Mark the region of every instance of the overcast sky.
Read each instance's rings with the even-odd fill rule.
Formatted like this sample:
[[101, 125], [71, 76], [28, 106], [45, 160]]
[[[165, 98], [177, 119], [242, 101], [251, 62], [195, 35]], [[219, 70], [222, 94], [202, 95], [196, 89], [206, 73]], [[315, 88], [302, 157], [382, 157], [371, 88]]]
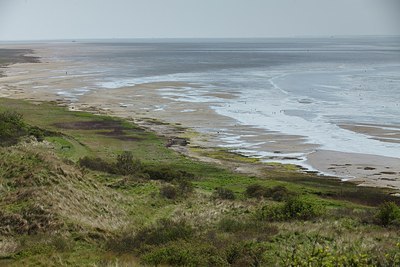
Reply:
[[240, 37], [260, 37], [354, 35], [400, 35], [400, 0], [0, 0], [0, 40], [80, 39], [101, 38], [155, 38]]

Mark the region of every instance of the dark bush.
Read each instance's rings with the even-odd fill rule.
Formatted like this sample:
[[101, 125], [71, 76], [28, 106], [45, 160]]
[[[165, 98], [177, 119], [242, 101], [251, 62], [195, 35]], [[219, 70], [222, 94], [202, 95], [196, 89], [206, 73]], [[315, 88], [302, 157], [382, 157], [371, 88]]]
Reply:
[[247, 187], [245, 193], [247, 197], [254, 198], [260, 198], [262, 197], [271, 199], [275, 201], [282, 201], [288, 199], [291, 194], [287, 188], [279, 185], [271, 188], [268, 188], [258, 184], [252, 184]]
[[291, 197], [282, 205], [266, 206], [261, 209], [257, 214], [258, 218], [263, 220], [276, 221], [290, 220], [292, 219], [307, 220], [315, 218], [322, 214], [322, 210], [317, 208], [318, 207], [297, 197]]
[[18, 143], [19, 139], [23, 136], [27, 135], [27, 130], [28, 126], [24, 123], [22, 119], [22, 115], [16, 112], [10, 111], [7, 111], [0, 113], [0, 146], [9, 146]]
[[106, 249], [117, 253], [130, 253], [134, 251], [137, 247], [137, 244], [135, 240], [135, 236], [130, 232], [124, 232], [119, 236], [112, 238], [106, 242]]
[[148, 167], [144, 168], [144, 172], [147, 173], [152, 180], [162, 180], [168, 182], [170, 182], [174, 180], [193, 179], [194, 175], [185, 171], [179, 170], [174, 170], [174, 167], [170, 166], [146, 166]]
[[28, 135], [33, 136], [35, 137], [37, 141], [41, 142], [44, 141], [45, 136], [48, 135], [48, 132], [44, 131], [44, 130], [37, 127], [30, 127], [28, 130]]
[[229, 189], [221, 187], [217, 187], [214, 192], [213, 194], [213, 198], [217, 199], [234, 200], [236, 197], [233, 191]]
[[235, 232], [239, 231], [243, 229], [243, 224], [240, 222], [234, 219], [230, 218], [224, 218], [220, 220], [218, 224], [218, 229], [219, 229], [225, 232]]
[[393, 224], [400, 225], [400, 209], [398, 205], [397, 205], [393, 202], [385, 202], [379, 207], [378, 212], [376, 215], [376, 219], [378, 220], [378, 223], [384, 226], [389, 226], [387, 225]]
[[167, 243], [168, 242], [177, 240], [181, 239], [186, 240], [192, 237], [194, 233], [193, 228], [184, 221], [180, 221], [176, 222], [169, 219], [162, 219], [153, 226], [143, 228], [136, 233], [134, 240], [135, 244], [139, 247], [142, 247], [146, 245], [155, 245], [155, 246]]
[[194, 190], [193, 184], [189, 181], [185, 180], [177, 180], [179, 181], [174, 181], [176, 185], [164, 185], [160, 190], [160, 195], [169, 199], [176, 199], [180, 197], [185, 197], [192, 193]]
[[276, 186], [272, 188], [268, 190], [267, 190], [266, 194], [263, 195], [268, 198], [272, 198], [275, 201], [281, 201], [286, 200], [289, 196], [290, 194], [287, 188], [283, 186]]
[[134, 159], [132, 152], [128, 151], [124, 151], [122, 154], [117, 156], [117, 160], [115, 164], [114, 171], [116, 174], [125, 175], [134, 175], [142, 172], [142, 165], [139, 159]]
[[143, 261], [148, 264], [155, 266], [163, 265], [174, 266], [200, 266], [201, 262], [201, 258], [190, 250], [188, 248], [188, 244], [184, 247], [178, 246], [172, 243], [171, 245], [155, 249], [147, 253], [143, 257]]
[[190, 194], [194, 191], [194, 187], [192, 183], [186, 179], [183, 179], [176, 181], [180, 196], [186, 196]]
[[162, 186], [160, 190], [160, 195], [166, 198], [171, 199], [176, 199], [178, 196], [179, 195], [178, 190], [175, 186], [171, 185], [164, 185], [166, 186]]
[[267, 249], [261, 245], [257, 243], [249, 242], [239, 242], [231, 245], [228, 249], [226, 253], [228, 262], [230, 266], [261, 266], [263, 262], [263, 254]]
[[86, 156], [78, 160], [78, 162], [79, 166], [87, 168], [92, 170], [106, 172], [112, 172], [113, 168], [113, 166], [104, 160], [100, 158], [94, 158]]
[[218, 229], [224, 232], [234, 234], [233, 239], [239, 241], [249, 240], [262, 241], [266, 241], [272, 236], [278, 233], [278, 228], [265, 222], [261, 221], [245, 219], [240, 219], [224, 218], [219, 221], [218, 225]]
[[317, 216], [317, 211], [315, 206], [309, 203], [304, 201], [299, 198], [293, 197], [289, 199], [288, 199], [284, 206], [283, 207], [282, 211], [285, 218], [292, 219], [300, 219], [304, 220], [311, 219]]
[[135, 252], [141, 255], [143, 251], [150, 250], [155, 247], [165, 244], [172, 241], [183, 240], [188, 240], [194, 235], [194, 231], [192, 227], [183, 221], [176, 222], [169, 219], [162, 219], [153, 225], [141, 228], [135, 235], [132, 231], [125, 232], [118, 236], [109, 240], [106, 244], [106, 249], [119, 253]]
[[145, 254], [142, 258], [144, 262], [153, 266], [192, 266], [227, 266], [224, 253], [219, 251], [217, 248], [210, 244], [205, 243], [201, 243], [191, 240], [191, 242], [187, 241], [179, 241], [167, 244], [161, 247], [157, 247], [153, 250]]
[[258, 184], [254, 184], [247, 186], [246, 191], [245, 193], [247, 197], [255, 198], [259, 198], [263, 196], [264, 196], [266, 189], [265, 187]]

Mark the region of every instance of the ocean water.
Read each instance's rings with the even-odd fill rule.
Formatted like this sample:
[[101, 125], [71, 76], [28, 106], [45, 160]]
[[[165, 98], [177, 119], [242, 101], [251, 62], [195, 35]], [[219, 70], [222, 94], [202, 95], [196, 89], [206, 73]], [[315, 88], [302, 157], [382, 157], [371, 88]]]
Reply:
[[[49, 59], [67, 62], [69, 67], [66, 71], [75, 75], [85, 82], [85, 86], [67, 92], [60, 89], [60, 95], [81, 95], [100, 87], [108, 90], [150, 82], [179, 81], [197, 85], [173, 89], [160, 90], [161, 95], [174, 101], [206, 103], [219, 114], [235, 119], [238, 124], [284, 135], [294, 135], [303, 137], [305, 143], [315, 144], [320, 149], [370, 154], [400, 158], [400, 37], [364, 37], [360, 38], [324, 38], [318, 39], [306, 38], [226, 40], [135, 40], [121, 42], [107, 41], [95, 41], [76, 44], [76, 49], [66, 46], [54, 47]], [[267, 159], [273, 153], [263, 141], [253, 137], [256, 132], [250, 132], [247, 137], [228, 130], [219, 129], [225, 145], [247, 154]], [[375, 125], [387, 131], [385, 136], [377, 140], [374, 136], [343, 129], [340, 124]], [[214, 92], [234, 94], [234, 98], [228, 99], [212, 96]], [[284, 155], [301, 156], [302, 152], [295, 150]]]

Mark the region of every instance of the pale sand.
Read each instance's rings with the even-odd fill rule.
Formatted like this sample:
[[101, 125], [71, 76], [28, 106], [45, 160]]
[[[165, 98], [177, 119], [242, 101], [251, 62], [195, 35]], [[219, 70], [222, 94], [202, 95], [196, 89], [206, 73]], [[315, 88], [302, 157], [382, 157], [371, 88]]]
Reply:
[[314, 153], [309, 154], [307, 162], [311, 165], [318, 166], [318, 169], [331, 175], [342, 177], [363, 186], [371, 186], [386, 187], [396, 189], [400, 189], [400, 159], [396, 158], [384, 157], [379, 156], [353, 153], [348, 153], [324, 150], [319, 150]]
[[394, 125], [385, 125], [371, 124], [361, 123], [359, 124], [339, 124], [340, 127], [349, 130], [359, 133], [365, 134], [371, 136], [375, 139], [380, 141], [394, 143], [400, 143], [400, 126]]
[[[231, 118], [220, 115], [210, 108], [209, 103], [188, 102], [174, 101], [175, 96], [161, 95], [166, 90], [173, 90], [177, 93], [185, 87], [194, 87], [199, 86], [177, 82], [157, 82], [110, 90], [102, 89], [95, 89], [86, 94], [76, 98], [60, 94], [61, 89], [66, 92], [85, 86], [85, 80], [75, 74], [59, 75], [71, 67], [62, 62], [45, 60], [41, 63], [15, 64], [6, 70], [7, 77], [0, 78], [0, 96], [38, 101], [57, 101], [73, 110], [84, 110], [128, 118], [140, 123], [145, 118], [156, 118], [171, 123], [177, 123], [181, 125], [203, 133], [192, 140], [191, 145], [211, 147], [222, 145], [229, 147], [234, 147], [234, 141], [225, 140], [227, 133], [241, 136], [240, 142], [250, 141], [259, 143], [256, 150], [274, 152], [270, 160], [281, 160], [286, 157], [279, 155], [286, 153], [311, 153], [306, 162], [314, 168], [331, 175], [348, 178], [361, 185], [393, 188], [400, 189], [400, 159], [360, 154], [356, 154], [319, 150], [317, 145], [303, 143], [305, 139], [301, 136], [290, 136], [250, 126], [239, 125], [236, 121]], [[377, 125], [359, 125], [343, 124], [341, 127], [380, 138], [388, 135], [397, 138], [398, 131], [391, 129], [390, 134]], [[216, 92], [211, 95], [222, 100], [236, 97], [235, 94], [229, 94], [225, 92]], [[45, 59], [48, 52], [45, 47], [37, 47], [38, 55]], [[295, 164], [301, 160], [293, 158], [289, 161]]]

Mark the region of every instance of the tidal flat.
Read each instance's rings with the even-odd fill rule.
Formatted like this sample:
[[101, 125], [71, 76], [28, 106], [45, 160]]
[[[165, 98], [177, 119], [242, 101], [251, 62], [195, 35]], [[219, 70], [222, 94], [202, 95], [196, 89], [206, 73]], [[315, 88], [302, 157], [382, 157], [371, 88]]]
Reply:
[[[0, 98], [1, 127], [0, 168], [0, 264], [8, 266], [152, 266], [158, 265], [183, 266], [337, 266], [395, 266], [400, 264], [399, 227], [400, 215], [399, 200], [394, 189], [362, 186], [332, 177], [303, 172], [297, 165], [267, 162], [233, 152], [228, 148], [210, 146], [209, 137], [178, 122], [168, 122], [152, 117], [145, 110], [142, 116], [130, 115], [123, 119], [118, 112], [130, 108], [121, 105], [113, 112], [93, 106], [82, 108], [75, 103], [54, 99], [49, 92], [49, 99], [26, 98], [22, 89], [20, 99]], [[14, 91], [29, 85], [16, 83]]]

